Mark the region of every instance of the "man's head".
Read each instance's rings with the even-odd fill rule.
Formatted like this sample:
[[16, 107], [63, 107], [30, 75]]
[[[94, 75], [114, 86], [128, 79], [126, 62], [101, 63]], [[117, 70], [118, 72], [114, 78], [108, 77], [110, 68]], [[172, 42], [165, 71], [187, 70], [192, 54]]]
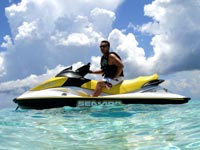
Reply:
[[101, 52], [105, 55], [109, 53], [110, 45], [109, 41], [103, 40], [102, 42], [101, 40], [100, 46]]

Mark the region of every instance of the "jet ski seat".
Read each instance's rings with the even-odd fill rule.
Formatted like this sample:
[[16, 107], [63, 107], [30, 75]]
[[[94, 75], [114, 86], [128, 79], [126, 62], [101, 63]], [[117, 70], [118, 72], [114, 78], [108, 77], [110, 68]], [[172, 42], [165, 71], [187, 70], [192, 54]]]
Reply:
[[[120, 84], [116, 85], [109, 89], [103, 88], [103, 91], [102, 92], [109, 94], [122, 94], [127, 93], [140, 89], [142, 86], [151, 81], [159, 79], [158, 78], [158, 74], [154, 74], [150, 76], [141, 76], [133, 79], [125, 80]], [[85, 83], [80, 87], [93, 90], [96, 88], [97, 81], [95, 80], [90, 80], [90, 81]]]

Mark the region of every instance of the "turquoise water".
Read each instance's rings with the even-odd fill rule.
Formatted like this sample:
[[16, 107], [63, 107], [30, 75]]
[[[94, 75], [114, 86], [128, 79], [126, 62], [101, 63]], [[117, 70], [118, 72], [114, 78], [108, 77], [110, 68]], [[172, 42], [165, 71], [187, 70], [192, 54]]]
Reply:
[[25, 150], [29, 149], [34, 150], [102, 150], [180, 150], [200, 150], [200, 100], [192, 100], [188, 103], [179, 105], [136, 105], [114, 106], [101, 106], [89, 108], [73, 108], [67, 107], [45, 110], [21, 110], [15, 111], [15, 108], [5, 108], [0, 110], [0, 150]]

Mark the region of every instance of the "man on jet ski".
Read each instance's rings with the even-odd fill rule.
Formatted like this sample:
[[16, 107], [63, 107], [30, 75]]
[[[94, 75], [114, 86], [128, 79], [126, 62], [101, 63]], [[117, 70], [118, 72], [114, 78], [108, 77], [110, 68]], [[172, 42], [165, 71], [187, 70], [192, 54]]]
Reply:
[[101, 69], [96, 71], [90, 71], [90, 73], [97, 74], [102, 74], [103, 77], [105, 77], [101, 80], [97, 82], [96, 88], [92, 96], [94, 96], [95, 97], [100, 95], [104, 87], [108, 88], [108, 89], [115, 85], [119, 84], [120, 83], [124, 80], [124, 76], [123, 71], [124, 66], [122, 62], [120, 57], [114, 52], [110, 52], [110, 45], [109, 41], [103, 40], [100, 44], [100, 49], [103, 55], [102, 54], [100, 65], [101, 63]]

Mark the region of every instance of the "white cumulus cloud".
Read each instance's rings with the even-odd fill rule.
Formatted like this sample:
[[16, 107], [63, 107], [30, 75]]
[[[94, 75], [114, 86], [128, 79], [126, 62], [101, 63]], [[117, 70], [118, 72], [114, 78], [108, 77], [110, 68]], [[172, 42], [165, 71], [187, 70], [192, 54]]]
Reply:
[[[124, 0], [113, 0], [109, 1], [105, 0], [100, 1], [84, 0], [77, 0], [76, 3], [71, 0], [67, 1], [63, 0], [58, 1], [50, 0], [23, 0], [19, 3], [10, 5], [12, 6], [6, 8], [6, 15], [11, 29], [12, 37], [9, 41], [8, 36], [5, 40], [6, 42], [1, 45], [3, 47], [7, 47], [7, 49], [6, 54], [1, 58], [3, 62], [4, 71], [7, 75], [0, 78], [0, 81], [19, 79], [23, 79], [31, 74], [40, 74], [44, 72], [46, 67], [51, 68], [55, 68], [58, 64], [67, 65], [74, 63], [78, 61], [88, 62], [93, 55], [99, 55], [97, 47], [101, 39], [107, 38], [107, 36], [112, 29], [112, 24], [115, 19], [115, 14], [114, 12], [123, 1]], [[8, 46], [11, 40], [14, 43], [10, 49]], [[95, 53], [93, 49], [97, 49]]]
[[23, 22], [21, 26], [19, 27], [18, 28], [18, 33], [15, 38], [16, 41], [20, 39], [21, 37], [22, 40], [31, 38], [32, 37], [35, 32], [36, 34], [35, 30], [37, 29], [36, 24], [35, 22], [29, 22], [31, 23]]
[[11, 49], [9, 48], [13, 45], [11, 37], [8, 35], [4, 36], [5, 43], [4, 41], [1, 45], [2, 48]]
[[4, 71], [5, 67], [4, 69], [4, 58], [2, 57], [4, 57], [0, 52], [0, 77], [4, 75], [5, 72]]
[[199, 40], [200, 36], [200, 29], [199, 25], [200, 21], [200, 15], [197, 15], [200, 13], [199, 4], [198, 0], [189, 1], [173, 0], [154, 0], [151, 4], [144, 6], [144, 11], [146, 16], [152, 17], [153, 21], [145, 24], [140, 28], [140, 31], [148, 33], [154, 35], [151, 44], [154, 49], [154, 56], [150, 59], [156, 67], [157, 72], [164, 73], [170, 73], [179, 71], [188, 70], [199, 69], [200, 65], [198, 62], [200, 55], [200, 49], [199, 51], [200, 44]]
[[115, 29], [110, 33], [109, 38], [110, 42], [112, 43], [111, 47], [112, 47], [114, 52], [115, 50], [121, 56], [123, 61], [125, 65], [125, 69], [126, 75], [127, 77], [132, 78], [139, 75], [149, 73], [148, 65], [147, 62], [144, 49], [140, 47], [138, 47], [138, 43], [134, 35], [135, 34], [130, 33], [126, 35], [124, 33], [117, 29]]

